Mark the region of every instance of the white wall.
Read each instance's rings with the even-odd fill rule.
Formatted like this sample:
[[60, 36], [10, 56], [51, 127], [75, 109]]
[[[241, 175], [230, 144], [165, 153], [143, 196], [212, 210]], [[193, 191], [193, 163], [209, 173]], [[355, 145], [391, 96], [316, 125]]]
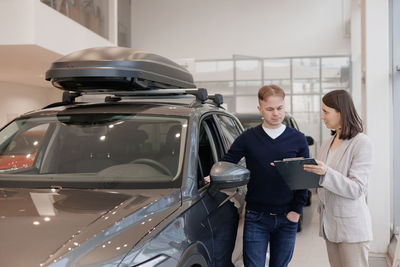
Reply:
[[62, 91], [54, 88], [46, 88], [42, 87], [28, 86], [25, 84], [21, 84], [4, 82], [0, 81], [1, 94], [2, 94], [0, 101], [0, 128], [9, 121], [15, 117], [23, 114], [29, 111], [44, 107], [50, 103], [55, 102], [61, 101]]
[[23, 0], [2, 0], [0, 3], [0, 45], [19, 44], [29, 44], [33, 43], [34, 37], [33, 24], [34, 19], [33, 17], [34, 1], [30, 0], [29, 1]]
[[44, 81], [44, 73], [55, 59], [62, 55], [90, 47], [101, 46], [113, 46], [114, 44], [46, 5], [37, 0], [0, 0], [0, 89], [2, 95], [0, 101], [0, 122], [1, 126], [14, 117], [22, 114], [33, 109], [37, 109], [61, 99], [61, 91], [53, 88], [49, 83]]
[[364, 105], [362, 103], [362, 76], [363, 78], [362, 69], [362, 35], [361, 31], [362, 27], [362, 15], [361, 4], [359, 0], [352, 0], [351, 3], [351, 55], [352, 87], [352, 94], [355, 106], [363, 120], [365, 119], [364, 117], [365, 113], [363, 109], [364, 109]]
[[393, 167], [392, 159], [393, 155], [392, 147], [393, 141], [391, 122], [393, 109], [392, 108], [391, 91], [389, 83], [389, 56], [388, 5], [387, 1], [361, 0], [352, 0], [352, 18], [351, 22], [352, 70], [353, 95], [358, 110], [360, 111], [366, 127], [366, 131], [374, 146], [374, 168], [369, 183], [368, 205], [372, 216], [374, 239], [371, 243], [371, 251], [377, 253], [386, 253], [390, 238], [390, 203], [391, 193], [390, 184], [393, 177], [392, 171]]
[[35, 27], [34, 25], [35, 38], [34, 42], [38, 45], [60, 54], [67, 54], [82, 49], [99, 46], [114, 46], [115, 44], [107, 40], [71, 19], [70, 19], [48, 6], [39, 1], [35, 1], [34, 10], [34, 17]]
[[372, 252], [386, 252], [390, 239], [390, 197], [391, 195], [390, 184], [392, 178], [392, 162], [393, 156], [391, 150], [393, 142], [392, 131], [392, 97], [389, 82], [389, 48], [388, 1], [362, 0], [365, 5], [365, 61], [364, 66], [365, 72], [365, 86], [364, 90], [366, 105], [365, 104], [366, 130], [374, 145], [374, 167], [369, 184], [369, 192], [368, 201], [372, 216], [374, 239], [371, 245]]
[[232, 54], [268, 57], [307, 56], [316, 55], [346, 55], [350, 53], [350, 39], [345, 37], [344, 22], [348, 17], [349, 1], [325, 0], [304, 0], [300, 1], [290, 0], [254, 0], [250, 1], [232, 0], [171, 0], [167, 1], [151, 0], [133, 0], [132, 9], [133, 13], [132, 22], [132, 48], [154, 52], [174, 59], [185, 58], [207, 59], [216, 58], [232, 58]]
[[35, 44], [57, 53], [62, 54], [66, 54], [78, 50], [96, 46], [113, 46], [114, 44], [93, 32], [76, 22], [37, 0], [0, 0], [0, 45], [20, 44]]

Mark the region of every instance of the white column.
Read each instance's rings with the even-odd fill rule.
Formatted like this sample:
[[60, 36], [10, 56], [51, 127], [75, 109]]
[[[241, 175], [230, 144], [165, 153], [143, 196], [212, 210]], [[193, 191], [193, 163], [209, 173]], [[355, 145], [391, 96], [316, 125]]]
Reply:
[[365, 103], [364, 109], [365, 113], [366, 132], [373, 142], [374, 148], [374, 167], [369, 184], [368, 204], [371, 212], [373, 227], [374, 239], [371, 245], [371, 252], [380, 253], [386, 253], [390, 238], [390, 200], [391, 196], [390, 183], [392, 176], [392, 153], [391, 149], [392, 145], [392, 98], [389, 80], [389, 47], [388, 0], [362, 0], [361, 4], [364, 5], [362, 9], [363, 27], [363, 45], [365, 62], [363, 62], [363, 69], [365, 69], [365, 79], [362, 92]]
[[109, 40], [116, 46], [118, 45], [118, 6], [117, 0], [110, 0], [109, 3], [109, 36], [110, 36]]
[[[362, 72], [362, 47], [361, 24], [361, 4], [359, 0], [352, 0], [351, 3], [351, 64], [352, 82], [351, 86], [352, 90], [352, 94], [355, 105], [361, 116], [363, 115], [362, 108]], [[363, 121], [365, 119], [362, 117]]]

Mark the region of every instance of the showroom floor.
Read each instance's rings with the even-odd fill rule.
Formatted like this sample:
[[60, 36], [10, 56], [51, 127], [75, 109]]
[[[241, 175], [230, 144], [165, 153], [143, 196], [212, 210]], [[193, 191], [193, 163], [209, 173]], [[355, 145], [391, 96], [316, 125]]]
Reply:
[[[316, 194], [313, 194], [312, 201], [312, 205], [304, 208], [303, 226], [303, 230], [298, 234], [293, 258], [289, 266], [294, 267], [329, 267], [329, 263], [324, 240], [318, 236], [319, 226], [318, 227], [319, 220], [317, 211], [318, 201]], [[388, 267], [388, 265], [385, 258], [380, 255], [370, 255], [370, 267]], [[241, 265], [235, 265], [238, 267]]]

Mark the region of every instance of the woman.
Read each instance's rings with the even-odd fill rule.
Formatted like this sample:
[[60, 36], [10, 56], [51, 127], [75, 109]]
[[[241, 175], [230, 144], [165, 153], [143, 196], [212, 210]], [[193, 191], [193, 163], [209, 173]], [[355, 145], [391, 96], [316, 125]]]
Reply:
[[322, 99], [322, 112], [321, 117], [327, 128], [331, 129], [332, 137], [322, 144], [316, 165], [304, 165], [304, 170], [321, 175], [320, 184], [323, 188], [318, 191], [320, 202], [319, 210], [320, 216], [320, 235], [325, 238], [330, 265], [334, 267], [363, 267], [368, 266], [368, 259], [369, 243], [372, 239], [372, 230], [370, 214], [367, 206], [366, 199], [368, 188], [368, 180], [372, 167], [372, 146], [368, 137], [362, 133], [363, 129], [362, 122], [356, 111], [351, 97], [346, 90], [335, 90], [325, 95]]

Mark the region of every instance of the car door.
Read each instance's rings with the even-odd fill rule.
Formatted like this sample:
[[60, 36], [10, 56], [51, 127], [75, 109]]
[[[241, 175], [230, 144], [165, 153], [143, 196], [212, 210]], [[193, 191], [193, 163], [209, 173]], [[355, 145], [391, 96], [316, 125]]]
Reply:
[[207, 116], [200, 122], [199, 141], [198, 166], [198, 184], [199, 192], [202, 196], [202, 202], [206, 208], [208, 213], [207, 220], [207, 224], [212, 234], [213, 239], [210, 249], [212, 256], [213, 266], [233, 266], [231, 259], [235, 243], [238, 221], [238, 209], [233, 202], [229, 201], [235, 193], [234, 189], [229, 192], [225, 192], [218, 191], [213, 195], [207, 190], [208, 186], [203, 177], [208, 176], [212, 167], [215, 162], [219, 161], [225, 152], [224, 142], [218, 130], [213, 116]]
[[[243, 132], [243, 128], [237, 119], [232, 116], [228, 114], [223, 113], [219, 113], [214, 115], [220, 134], [224, 142], [225, 147], [225, 151], [228, 151], [230, 147], [237, 137]], [[239, 210], [239, 220], [237, 233], [236, 237], [235, 246], [232, 256], [233, 262], [240, 260], [242, 257], [243, 246], [242, 241], [243, 236], [244, 216], [244, 209], [245, 195], [248, 187], [244, 186], [239, 187], [234, 196], [231, 200], [235, 203]], [[246, 166], [244, 157], [238, 164], [244, 167]]]

